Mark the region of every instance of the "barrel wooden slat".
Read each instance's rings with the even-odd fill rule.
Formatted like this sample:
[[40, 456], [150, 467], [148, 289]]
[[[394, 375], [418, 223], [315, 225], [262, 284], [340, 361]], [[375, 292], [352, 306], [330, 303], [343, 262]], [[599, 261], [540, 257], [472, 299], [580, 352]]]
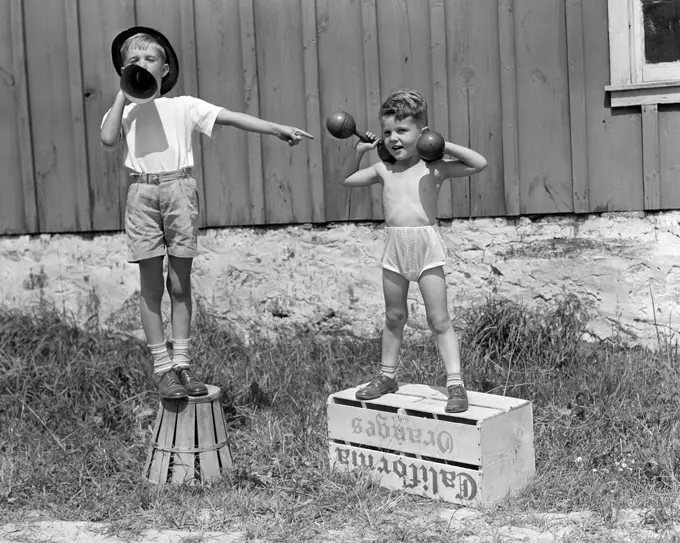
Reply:
[[161, 399], [154, 429], [152, 441], [143, 473], [145, 478], [154, 483], [161, 484], [168, 482], [175, 484], [202, 482], [208, 483], [217, 479], [232, 466], [231, 454], [227, 441], [227, 431], [220, 403], [221, 391], [218, 387], [207, 385], [209, 393], [205, 396], [178, 400]]

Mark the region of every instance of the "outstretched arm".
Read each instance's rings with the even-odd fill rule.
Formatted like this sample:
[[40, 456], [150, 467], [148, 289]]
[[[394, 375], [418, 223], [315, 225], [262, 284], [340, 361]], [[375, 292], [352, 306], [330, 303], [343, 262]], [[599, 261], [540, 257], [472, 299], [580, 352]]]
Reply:
[[216, 117], [215, 124], [231, 126], [247, 131], [264, 134], [273, 135], [282, 140], [288, 142], [291, 146], [296, 145], [300, 142], [303, 136], [310, 139], [314, 139], [312, 135], [301, 129], [268, 121], [243, 113], [231, 111], [223, 108]]
[[479, 172], [486, 168], [487, 162], [483, 156], [475, 151], [466, 147], [452, 143], [446, 141], [445, 148], [445, 154], [454, 157], [455, 160], [444, 159], [439, 162], [438, 167], [443, 178], [462, 177], [468, 176]]

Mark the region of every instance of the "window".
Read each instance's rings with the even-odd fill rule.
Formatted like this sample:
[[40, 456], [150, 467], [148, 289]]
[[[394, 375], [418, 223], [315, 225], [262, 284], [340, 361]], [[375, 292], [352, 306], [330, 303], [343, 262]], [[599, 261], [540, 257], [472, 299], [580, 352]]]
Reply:
[[606, 89], [611, 92], [611, 107], [648, 104], [671, 103], [680, 103], [680, 0], [608, 0], [609, 32], [611, 71], [611, 84]]
[[636, 49], [636, 63], [641, 71], [642, 81], [657, 81], [680, 80], [680, 0], [641, 0], [633, 3], [633, 28], [634, 42]]

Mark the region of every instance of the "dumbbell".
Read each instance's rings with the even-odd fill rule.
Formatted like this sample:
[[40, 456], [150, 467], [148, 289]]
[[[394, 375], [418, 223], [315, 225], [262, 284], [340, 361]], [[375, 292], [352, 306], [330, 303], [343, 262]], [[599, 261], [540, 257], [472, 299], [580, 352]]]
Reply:
[[[330, 134], [339, 139], [346, 139], [352, 136], [357, 136], [363, 142], [372, 144], [374, 140], [364, 133], [357, 131], [355, 120], [352, 115], [344, 111], [338, 111], [329, 116], [326, 122], [326, 126]], [[385, 162], [392, 163], [397, 162], [386, 147], [381, 139], [377, 147], [378, 154], [381, 160]]]

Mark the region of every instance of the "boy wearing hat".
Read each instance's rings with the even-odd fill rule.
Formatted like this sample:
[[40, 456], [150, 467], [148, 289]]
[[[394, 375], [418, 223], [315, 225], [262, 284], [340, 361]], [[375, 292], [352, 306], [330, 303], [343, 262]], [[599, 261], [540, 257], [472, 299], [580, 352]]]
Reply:
[[[154, 360], [154, 381], [161, 397], [175, 399], [207, 394], [207, 388], [192, 372], [188, 356], [192, 307], [191, 292], [191, 270], [193, 258], [197, 256], [198, 210], [198, 195], [196, 183], [190, 172], [194, 164], [191, 133], [196, 129], [210, 137], [215, 124], [232, 126], [243, 130], [273, 135], [293, 146], [311, 135], [300, 129], [271, 122], [220, 107], [191, 96], [168, 98], [162, 96], [173, 88], [179, 76], [179, 61], [171, 45], [162, 33], [148, 27], [133, 27], [120, 33], [112, 43], [112, 60], [118, 74], [132, 64], [147, 70], [157, 82], [157, 91], [152, 100], [144, 103], [131, 103], [121, 89], [103, 119], [100, 136], [104, 148], [114, 150], [123, 138], [126, 143], [125, 165], [133, 180], [128, 192], [125, 219], [128, 261], [140, 265], [140, 312], [147, 343]], [[171, 302], [171, 319], [173, 339], [173, 358], [168, 355], [160, 310], [164, 291], [163, 258], [167, 252], [168, 259], [167, 287]]]

